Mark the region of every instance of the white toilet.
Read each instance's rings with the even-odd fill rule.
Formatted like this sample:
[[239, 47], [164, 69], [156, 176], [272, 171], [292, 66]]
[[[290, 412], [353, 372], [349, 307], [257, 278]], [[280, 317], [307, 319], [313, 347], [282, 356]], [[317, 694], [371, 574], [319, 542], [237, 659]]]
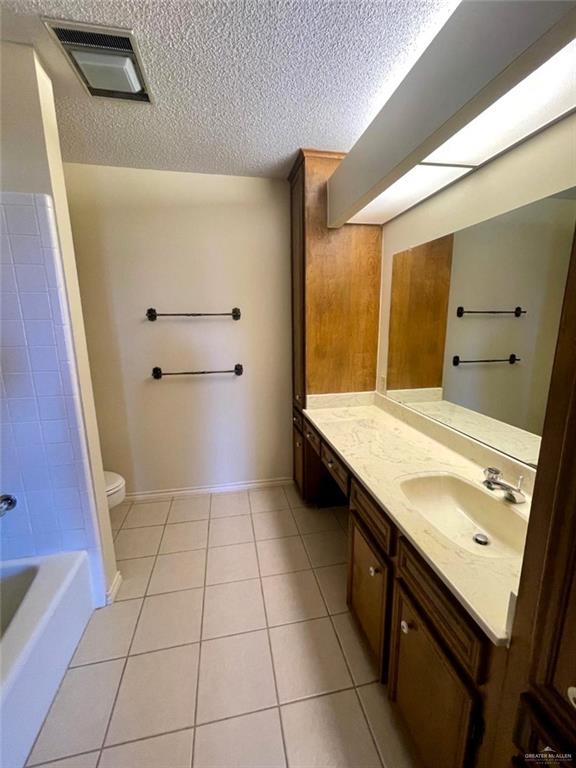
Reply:
[[124, 501], [126, 493], [125, 480], [122, 476], [116, 473], [108, 471], [104, 471], [108, 508], [111, 509], [120, 504]]

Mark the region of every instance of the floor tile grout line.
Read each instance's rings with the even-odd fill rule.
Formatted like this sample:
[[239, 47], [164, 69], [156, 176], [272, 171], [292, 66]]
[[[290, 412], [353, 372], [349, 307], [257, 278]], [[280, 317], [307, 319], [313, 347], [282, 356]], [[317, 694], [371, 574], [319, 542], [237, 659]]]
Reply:
[[[255, 543], [255, 548], [261, 596], [264, 612], [266, 627], [266, 631], [274, 684], [276, 700], [278, 709], [278, 714], [284, 757], [285, 767], [289, 768], [289, 764], [288, 753], [284, 728], [280, 706], [280, 699], [276, 672], [272, 647], [266, 602], [263, 586], [259, 554], [257, 545]], [[255, 534], [253, 515], [250, 516], [253, 532]], [[251, 511], [252, 509], [252, 503], [249, 494], [249, 505]]]
[[[167, 521], [169, 517], [167, 513], [166, 522], [161, 526], [153, 526], [163, 528], [162, 536], [155, 555], [140, 556], [147, 559], [153, 556], [154, 562], [148, 577], [144, 596], [138, 597], [128, 598], [124, 601], [118, 602], [128, 602], [131, 600], [142, 600], [136, 623], [133, 630], [128, 652], [125, 661], [114, 699], [103, 742], [101, 747], [94, 750], [86, 750], [85, 752], [76, 754], [86, 754], [89, 752], [99, 751], [98, 761], [97, 766], [100, 762], [101, 756], [103, 750], [117, 745], [109, 745], [109, 747], [104, 747], [109, 730], [115, 707], [116, 707], [118, 695], [122, 684], [128, 659], [134, 656], [143, 655], [147, 653], [159, 652], [167, 649], [163, 648], [142, 652], [138, 654], [129, 654], [132, 648], [146, 598], [149, 597], [148, 592], [149, 587], [158, 558], [162, 556], [159, 550], [167, 526], [170, 525]], [[257, 557], [260, 585], [266, 619], [266, 628], [268, 636], [276, 693], [278, 704], [274, 707], [268, 707], [263, 709], [280, 709], [282, 705], [278, 693], [276, 677], [270, 640], [269, 625], [265, 601], [263, 592], [262, 579], [267, 577], [262, 577], [260, 567], [257, 547], [255, 547]], [[308, 560], [311, 563], [309, 568], [288, 572], [281, 574], [274, 574], [271, 576], [282, 575], [287, 575], [291, 573], [312, 570], [321, 595], [322, 600], [327, 610], [327, 615], [331, 620], [332, 625], [335, 631], [335, 628], [331, 618], [332, 614], [329, 613], [327, 604], [319, 584], [315, 568], [313, 566], [309, 555], [302, 538], [302, 533], [298, 533]], [[161, 594], [169, 594], [182, 591], [189, 591], [193, 589], [203, 588], [202, 614], [201, 625], [203, 624], [205, 605], [205, 592], [207, 587], [206, 580], [208, 546], [197, 548], [206, 550], [206, 554], [204, 572], [204, 583], [203, 587], [187, 588], [183, 590], [171, 590], [166, 593], [158, 593]], [[198, 671], [196, 689], [195, 725], [193, 727], [197, 726], [197, 703], [199, 683], [201, 644], [204, 640], [202, 636], [202, 629], [201, 627], [199, 643], [200, 647], [199, 652]], [[339, 691], [332, 691], [321, 694], [316, 694], [289, 702], [284, 702], [284, 704], [288, 704], [338, 692]], [[292, 622], [287, 622], [274, 626], [282, 626], [293, 623], [301, 623], [312, 620], [308, 618]], [[287, 755], [286, 747], [281, 716], [280, 717], [283, 742], [286, 759]], [[144, 740], [163, 734], [151, 734], [132, 741], [137, 741]], [[90, 664], [105, 663], [115, 659], [104, 659], [96, 662]], [[190, 643], [180, 644], [177, 646], [171, 646], [168, 648], [180, 647], [183, 645], [197, 644], [194, 641]], [[357, 687], [351, 674], [350, 675], [353, 689]], [[253, 529], [253, 514], [255, 513], [249, 512]], [[242, 715], [235, 715], [223, 719], [232, 719]], [[82, 666], [89, 666], [87, 665], [76, 665], [78, 666], [68, 668], [77, 669]], [[327, 566], [317, 566], [318, 568], [331, 567], [335, 564], [331, 564]], [[210, 524], [210, 520], [213, 519], [211, 513], [208, 519], [208, 524]], [[169, 506], [170, 510], [175, 499], [172, 499]], [[343, 654], [347, 668], [348, 664], [345, 654]], [[243, 579], [237, 581], [249, 581], [255, 579]], [[240, 634], [246, 634], [245, 631], [240, 633], [233, 633], [233, 635]], [[212, 722], [220, 722], [219, 721], [209, 721], [206, 723], [202, 723], [202, 725]], [[293, 535], [288, 537], [277, 537], [280, 538], [294, 538]], [[188, 730], [191, 726], [187, 727], [179, 730]], [[369, 685], [373, 683], [369, 682], [360, 685]], [[340, 645], [338, 634], [335, 632], [339, 643]], [[349, 690], [349, 687], [339, 690]], [[123, 558], [126, 559], [140, 559], [138, 558]], [[225, 635], [219, 637], [226, 637], [231, 635]], [[205, 638], [208, 640], [218, 638]], [[195, 737], [194, 742], [193, 751], [195, 747]], [[224, 545], [224, 547], [229, 546], [235, 545]], [[195, 551], [193, 550], [183, 550], [186, 551]], [[251, 713], [242, 713], [246, 715]], [[42, 764], [33, 764], [37, 766]], [[270, 510], [273, 511], [281, 511], [279, 510]], [[132, 743], [130, 742], [121, 742], [124, 743]], [[168, 733], [173, 731], [163, 732]], [[265, 510], [264, 513], [269, 510]]]
[[[105, 747], [101, 749], [97, 748], [67, 755], [62, 758], [55, 758], [57, 760], [70, 758], [99, 751], [106, 751], [116, 747], [137, 743], [162, 736], [182, 732], [241, 718], [250, 715], [268, 711], [279, 710], [286, 707], [327, 697], [335, 694], [347, 692], [374, 685], [376, 681], [369, 683], [364, 683], [358, 686], [353, 685], [313, 694], [293, 699], [270, 706], [258, 708], [238, 714], [230, 715], [199, 723], [195, 726], [187, 726], [160, 732], [116, 743]], [[53, 760], [47, 762], [35, 763], [26, 766], [26, 768], [38, 768], [52, 764]]]
[[[93, 666], [111, 661], [116, 661], [127, 658], [131, 658], [187, 646], [192, 645], [197, 645], [201, 642], [224, 639], [231, 637], [236, 637], [267, 629], [272, 629], [310, 622], [320, 619], [328, 618], [331, 616], [346, 615], [350, 611], [342, 611], [335, 614], [325, 614], [272, 624], [267, 623], [263, 626], [255, 628], [209, 637], [202, 637], [201, 640], [193, 640], [143, 651], [116, 656], [75, 665], [69, 669], [78, 669], [84, 667]], [[176, 590], [171, 592], [165, 593], [149, 595], [146, 597], [154, 597], [163, 596], [167, 594], [176, 594], [180, 592], [202, 590], [204, 587], [195, 587], [184, 590]], [[260, 577], [233, 582], [226, 582], [235, 584], [250, 581], [261, 581]], [[145, 598], [131, 598], [123, 602], [128, 602], [138, 600], [142, 600]], [[368, 685], [375, 681], [370, 681], [358, 685]], [[223, 586], [219, 584], [217, 585], [207, 585], [206, 590], [212, 586]], [[286, 575], [292, 575], [293, 572], [285, 574], [277, 574], [281, 576]], [[274, 577], [262, 577], [262, 581], [265, 578], [276, 578]], [[304, 570], [297, 573], [305, 572]]]
[[[314, 574], [315, 579], [323, 601], [325, 605], [332, 628], [335, 635], [347, 668], [355, 693], [361, 711], [377, 755], [381, 764], [383, 763], [374, 734], [358, 693], [356, 682], [352, 669], [345, 652], [344, 647], [335, 625], [332, 614], [328, 610], [328, 605], [321, 588], [318, 577], [314, 569], [312, 569]], [[351, 534], [348, 527], [347, 538]]]
[[[118, 684], [104, 733], [103, 738], [95, 768], [99, 768], [103, 750], [105, 747], [114, 713], [130, 656], [130, 654], [145, 603], [150, 583], [157, 563], [158, 553], [165, 530], [166, 524], [164, 522], [162, 534], [158, 542], [156, 554], [148, 577], [141, 604], [131, 637], [126, 658], [125, 658]], [[166, 517], [167, 521], [172, 504], [172, 500], [170, 500]]]
[[202, 654], [204, 616], [206, 604], [207, 579], [208, 561], [208, 545], [210, 534], [212, 514], [212, 506], [213, 494], [210, 494], [209, 501], [209, 513], [206, 542], [207, 542], [204, 566], [204, 572], [201, 619], [200, 621], [198, 658], [194, 704], [194, 712], [193, 725], [194, 729], [190, 763], [190, 768], [193, 768], [195, 758], [196, 744], [196, 732], [198, 716], [200, 681]]
[[[359, 688], [374, 684], [374, 682], [360, 686], [356, 686], [354, 690], [360, 707], [362, 712], [372, 739], [375, 748], [381, 764], [382, 768], [387, 768], [384, 758], [379, 746], [375, 733], [368, 716], [367, 709], [365, 706], [359, 693]], [[382, 685], [379, 681], [376, 683]]]

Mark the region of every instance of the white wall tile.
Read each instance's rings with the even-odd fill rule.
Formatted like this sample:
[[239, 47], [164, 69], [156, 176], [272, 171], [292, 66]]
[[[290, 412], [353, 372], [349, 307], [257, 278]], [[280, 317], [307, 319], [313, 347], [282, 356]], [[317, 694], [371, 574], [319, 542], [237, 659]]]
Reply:
[[27, 193], [4, 191], [0, 191], [0, 204], [5, 205], [21, 205], [34, 206], [34, 193]]
[[76, 488], [78, 481], [75, 464], [60, 464], [52, 467], [50, 472], [52, 481], [52, 485], [54, 489], [69, 488]]
[[21, 293], [19, 297], [23, 320], [47, 320], [52, 318], [52, 313], [51, 304], [49, 296], [46, 292], [38, 292], [34, 293]]
[[13, 537], [3, 536], [0, 540], [0, 560], [9, 560], [15, 558], [30, 557], [36, 554], [35, 542], [32, 533], [26, 535]]
[[0, 263], [12, 263], [13, 259], [11, 250], [9, 237], [4, 231], [0, 235]]
[[17, 294], [15, 293], [2, 293], [2, 300], [0, 303], [0, 318], [2, 322], [7, 321], [16, 321], [20, 320], [22, 316]]
[[45, 270], [43, 264], [17, 264], [14, 268], [19, 291], [22, 292], [45, 292], [48, 288]]
[[21, 373], [11, 374], [7, 373], [2, 376], [6, 390], [7, 397], [31, 397], [35, 394], [32, 376], [30, 373]]
[[55, 345], [54, 347], [34, 347], [29, 350], [30, 364], [33, 371], [58, 371], [60, 366]]
[[15, 264], [42, 264], [44, 260], [44, 256], [41, 238], [37, 235], [10, 235], [9, 238], [10, 247], [12, 255], [12, 259]]
[[59, 371], [53, 372], [35, 372], [32, 374], [33, 378], [34, 386], [36, 393], [39, 397], [62, 395], [63, 391], [62, 384]]
[[32, 235], [40, 233], [39, 225], [37, 220], [35, 208], [29, 205], [6, 205], [4, 209], [6, 219], [7, 229], [10, 234], [23, 235]]
[[49, 196], [2, 192], [0, 196], [0, 221], [2, 256], [2, 323], [0, 327], [0, 351], [3, 373], [0, 379], [2, 399], [2, 491], [17, 494], [18, 506], [0, 522], [2, 558], [22, 557], [88, 547], [95, 535], [86, 528], [91, 525], [92, 493], [83, 462], [87, 461], [83, 426], [79, 412], [76, 374], [54, 213]]
[[49, 248], [59, 248], [59, 243], [55, 219], [53, 209], [46, 207], [38, 207], [36, 211], [39, 229], [43, 246]]
[[27, 345], [31, 347], [36, 346], [51, 346], [55, 344], [55, 335], [52, 321], [41, 321], [27, 320], [24, 323]]
[[0, 289], [2, 293], [16, 292], [16, 285], [14, 269], [12, 264], [2, 263], [0, 270]]
[[2, 370], [6, 373], [24, 373], [30, 371], [30, 361], [28, 357], [27, 349], [24, 347], [9, 347], [2, 349], [1, 358], [0, 356]]
[[38, 404], [40, 419], [44, 421], [56, 419], [63, 419], [67, 418], [66, 401], [63, 396], [55, 396], [53, 397], [42, 397], [38, 398]]
[[38, 422], [13, 423], [13, 430], [15, 445], [18, 447], [22, 447], [38, 445], [42, 445], [42, 432]]
[[39, 415], [36, 398], [11, 398], [4, 401], [7, 407], [9, 420], [13, 422], [19, 422], [38, 421]]
[[70, 441], [70, 435], [67, 420], [50, 420], [42, 423], [42, 432], [45, 443], [64, 443]]
[[3, 320], [3, 321], [0, 327], [0, 346], [4, 347], [17, 346], [24, 346], [26, 343], [26, 339], [24, 333], [24, 326], [21, 320], [17, 319], [18, 320]]

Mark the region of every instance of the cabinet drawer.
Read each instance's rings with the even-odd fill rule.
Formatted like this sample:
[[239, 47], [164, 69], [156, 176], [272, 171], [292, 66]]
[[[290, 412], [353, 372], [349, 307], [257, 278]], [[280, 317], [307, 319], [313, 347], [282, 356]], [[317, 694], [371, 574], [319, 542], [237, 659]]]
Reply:
[[351, 484], [350, 507], [356, 511], [370, 529], [385, 553], [389, 555], [393, 554], [395, 546], [395, 530], [392, 524], [385, 516], [380, 508], [363, 490], [353, 478]]
[[301, 413], [297, 410], [293, 408], [293, 414], [292, 418], [293, 426], [302, 431], [303, 429], [303, 417]]
[[346, 496], [348, 496], [349, 480], [349, 474], [346, 468], [329, 448], [322, 442], [321, 449], [321, 455], [322, 461], [340, 488]]
[[484, 682], [488, 649], [488, 640], [451, 595], [446, 593], [446, 589], [418, 554], [400, 537], [398, 551], [398, 575], [421, 606], [448, 649], [476, 683]]
[[409, 730], [426, 768], [465, 768], [473, 764], [472, 723], [477, 717], [478, 704], [476, 694], [466, 683], [429, 630], [423, 617], [400, 586], [395, 592], [392, 633], [390, 697], [394, 700]]
[[321, 452], [321, 440], [320, 436], [316, 431], [309, 423], [305, 418], [303, 424], [303, 431], [304, 435], [307, 440], [311, 445], [316, 453], [320, 456]]

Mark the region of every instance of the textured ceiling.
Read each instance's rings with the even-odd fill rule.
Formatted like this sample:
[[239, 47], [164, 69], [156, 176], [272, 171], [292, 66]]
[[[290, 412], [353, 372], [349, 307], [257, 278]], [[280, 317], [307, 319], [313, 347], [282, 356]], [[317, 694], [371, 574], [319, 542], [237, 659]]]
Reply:
[[[348, 151], [454, 8], [458, 0], [2, 0], [2, 39], [34, 44], [54, 84], [64, 160], [71, 162], [240, 175], [285, 176], [299, 146]], [[62, 54], [39, 21], [40, 15], [134, 29], [154, 104], [104, 100], [86, 95]]]

